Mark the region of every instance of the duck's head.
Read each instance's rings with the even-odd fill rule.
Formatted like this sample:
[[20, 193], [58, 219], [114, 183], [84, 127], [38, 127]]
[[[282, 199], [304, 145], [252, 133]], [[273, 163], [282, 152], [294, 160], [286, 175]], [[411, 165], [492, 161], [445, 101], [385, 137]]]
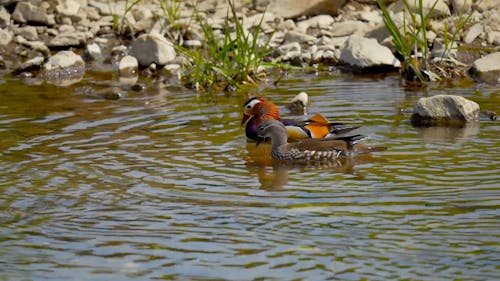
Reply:
[[262, 97], [253, 97], [248, 100], [244, 105], [243, 114], [241, 124], [245, 124], [250, 118], [254, 116], [260, 120], [271, 119], [280, 119], [279, 111], [275, 104]]

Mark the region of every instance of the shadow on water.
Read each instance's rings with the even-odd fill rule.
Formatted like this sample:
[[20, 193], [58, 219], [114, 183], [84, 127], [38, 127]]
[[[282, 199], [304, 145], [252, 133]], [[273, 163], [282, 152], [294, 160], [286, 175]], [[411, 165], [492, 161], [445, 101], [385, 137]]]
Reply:
[[[266, 83], [250, 94], [262, 95], [277, 103], [285, 113], [284, 104], [302, 90], [310, 95], [309, 114], [321, 113], [331, 120], [363, 126], [356, 132], [370, 137], [362, 142], [368, 145], [387, 146], [387, 150], [329, 165], [278, 165], [270, 160], [269, 146], [247, 143], [240, 121], [246, 96], [225, 95], [200, 96], [188, 90], [158, 84], [137, 92], [119, 83], [109, 82], [112, 77], [85, 77], [80, 82], [64, 88], [51, 85], [26, 85], [19, 81], [6, 80], [0, 87], [0, 269], [6, 280], [63, 280], [130, 279], [249, 280], [259, 279], [352, 280], [434, 279], [494, 280], [498, 270], [498, 206], [500, 157], [498, 153], [500, 127], [498, 122], [488, 120], [463, 128], [413, 128], [409, 122], [411, 109], [419, 97], [449, 93], [458, 94], [478, 102], [482, 108], [499, 112], [499, 88], [487, 85], [450, 88], [438, 86], [416, 91], [404, 90], [395, 76], [373, 77], [333, 74], [316, 75], [302, 74], [283, 78], [277, 87]], [[117, 92], [101, 92], [103, 85], [118, 87], [120, 97], [115, 99]], [[87, 91], [89, 85], [98, 91]]]

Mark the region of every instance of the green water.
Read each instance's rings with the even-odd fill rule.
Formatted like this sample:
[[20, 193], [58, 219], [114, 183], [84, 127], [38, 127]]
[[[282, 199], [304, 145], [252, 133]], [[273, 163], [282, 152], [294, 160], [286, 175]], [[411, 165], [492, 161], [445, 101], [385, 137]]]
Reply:
[[20, 81], [6, 80], [0, 86], [0, 280], [383, 280], [492, 280], [500, 278], [500, 227], [498, 212], [500, 193], [500, 122], [486, 120], [463, 129], [435, 128], [423, 130], [413, 128], [408, 121], [413, 104], [421, 97], [445, 93], [462, 95], [479, 103], [482, 108], [500, 112], [500, 88], [489, 85], [474, 85], [452, 88], [434, 86], [418, 91], [407, 91], [401, 87], [396, 76], [374, 78], [335, 74], [296, 74], [281, 80], [279, 85], [265, 84], [251, 93], [267, 97], [281, 106], [301, 90], [310, 94], [309, 114], [320, 112], [330, 119], [364, 126], [357, 132], [370, 136], [366, 144], [387, 146], [389, 150], [353, 160], [340, 167], [308, 166], [272, 167], [266, 153], [247, 143], [240, 125], [242, 106], [248, 96], [232, 94], [200, 96], [189, 90], [149, 85], [143, 93], [124, 90], [125, 95], [116, 101], [85, 95], [80, 89], [99, 77], [89, 77], [74, 86], [26, 85]]

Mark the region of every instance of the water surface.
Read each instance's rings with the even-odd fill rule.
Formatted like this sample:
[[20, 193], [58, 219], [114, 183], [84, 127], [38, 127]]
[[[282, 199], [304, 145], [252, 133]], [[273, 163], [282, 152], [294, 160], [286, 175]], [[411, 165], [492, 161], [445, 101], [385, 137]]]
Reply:
[[0, 87], [0, 261], [1, 280], [222, 280], [398, 280], [492, 280], [500, 278], [500, 224], [498, 218], [500, 187], [500, 123], [486, 120], [462, 129], [439, 128], [415, 129], [408, 121], [412, 107], [419, 98], [443, 93], [458, 94], [478, 102], [485, 109], [500, 111], [500, 88], [486, 85], [456, 87], [434, 86], [416, 91], [404, 90], [395, 76], [375, 78], [336, 74], [296, 74], [283, 79], [278, 86], [268, 83], [248, 94], [266, 96], [281, 107], [299, 91], [308, 91], [311, 102], [307, 113], [321, 112], [330, 119], [364, 126], [358, 132], [370, 136], [366, 144], [387, 146], [387, 151], [349, 160], [341, 166], [274, 166], [265, 152], [256, 150], [254, 143], [247, 143], [240, 122], [242, 106], [248, 96], [234, 94], [198, 95], [191, 91], [173, 87], [150, 87], [144, 92], [128, 91], [122, 99], [108, 100], [86, 95], [79, 90], [87, 81], [68, 87], [44, 85], [26, 85], [19, 81], [5, 81]]

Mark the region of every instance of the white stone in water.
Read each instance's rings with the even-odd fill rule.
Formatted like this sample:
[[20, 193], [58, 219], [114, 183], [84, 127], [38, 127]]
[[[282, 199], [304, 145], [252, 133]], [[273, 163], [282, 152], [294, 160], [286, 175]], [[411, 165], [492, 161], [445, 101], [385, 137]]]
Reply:
[[82, 58], [78, 55], [71, 51], [60, 51], [54, 55], [49, 58], [48, 61], [44, 66], [45, 70], [49, 71], [54, 70], [62, 69], [72, 67], [84, 68], [85, 64], [85, 63]]
[[137, 76], [138, 74], [138, 62], [136, 58], [132, 56], [128, 55], [127, 55], [120, 60], [119, 65], [119, 73], [121, 77], [130, 77]]
[[411, 120], [413, 125], [423, 125], [427, 126], [432, 125], [460, 125], [469, 122], [478, 121], [479, 115], [479, 106], [478, 104], [463, 97], [455, 95], [437, 95], [426, 98], [422, 98], [419, 100], [414, 108]]
[[98, 44], [94, 43], [87, 45], [86, 49], [87, 53], [92, 59], [97, 60], [101, 58], [102, 58], [102, 54], [101, 49]]

